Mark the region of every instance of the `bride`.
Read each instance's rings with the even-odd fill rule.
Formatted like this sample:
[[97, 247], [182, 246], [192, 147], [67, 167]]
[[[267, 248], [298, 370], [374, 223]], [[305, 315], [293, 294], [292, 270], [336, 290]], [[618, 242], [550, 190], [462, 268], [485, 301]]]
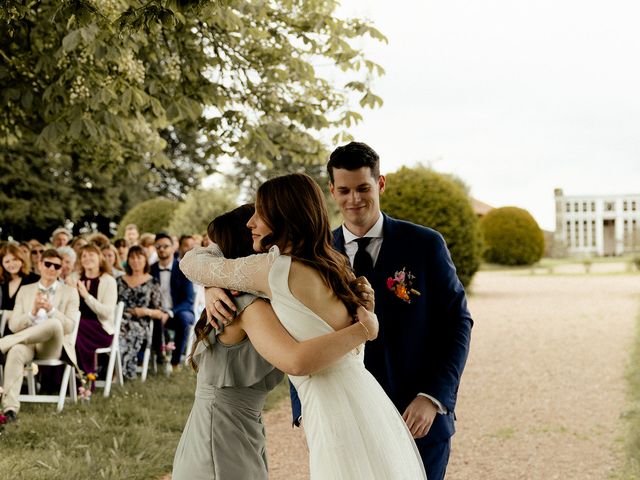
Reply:
[[[350, 285], [354, 278], [346, 259], [331, 247], [331, 234], [324, 197], [318, 185], [306, 174], [291, 174], [272, 179], [261, 185], [257, 192], [256, 212], [247, 225], [251, 230], [255, 251], [268, 252], [233, 260], [217, 257], [202, 249], [194, 249], [185, 255], [179, 266], [189, 279], [204, 285], [233, 289], [267, 296], [281, 323], [297, 341], [302, 341], [339, 330], [352, 324], [359, 300]], [[301, 399], [310, 460], [311, 478], [315, 480], [396, 479], [416, 480], [426, 478], [420, 457], [412, 437], [400, 415], [382, 389], [363, 364], [364, 348], [359, 348], [344, 356], [329, 367], [311, 375], [289, 376]]]

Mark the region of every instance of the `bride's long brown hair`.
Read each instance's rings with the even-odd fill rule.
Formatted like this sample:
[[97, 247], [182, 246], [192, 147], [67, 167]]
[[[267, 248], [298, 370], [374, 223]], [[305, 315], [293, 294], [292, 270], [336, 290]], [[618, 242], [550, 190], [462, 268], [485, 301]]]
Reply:
[[[245, 204], [221, 215], [212, 220], [208, 226], [207, 230], [207, 234], [211, 241], [217, 244], [226, 258], [237, 258], [247, 256], [254, 254], [251, 235], [246, 225], [249, 220], [252, 216], [255, 210], [253, 204]], [[197, 345], [202, 341], [207, 342], [210, 333], [213, 327], [208, 321], [206, 310], [203, 311], [194, 328], [196, 339], [192, 346], [188, 359], [190, 366], [197, 372], [198, 367], [193, 358]]]
[[295, 173], [273, 178], [265, 182], [258, 188], [256, 200], [256, 212], [273, 232], [263, 238], [262, 245], [264, 250], [275, 244], [294, 259], [312, 267], [318, 271], [325, 282], [343, 302], [352, 316], [358, 307], [358, 298], [350, 286], [355, 277], [349, 266], [347, 258], [332, 248], [332, 236], [325, 199], [321, 189], [311, 177], [305, 174]]

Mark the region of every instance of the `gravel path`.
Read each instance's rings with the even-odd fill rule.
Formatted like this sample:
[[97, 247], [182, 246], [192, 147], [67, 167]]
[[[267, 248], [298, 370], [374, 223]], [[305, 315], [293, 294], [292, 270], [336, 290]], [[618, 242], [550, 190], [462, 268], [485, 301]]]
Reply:
[[[595, 275], [557, 276], [518, 274], [510, 272], [480, 272], [475, 279], [469, 304], [476, 323], [473, 331], [471, 352], [461, 387], [457, 410], [458, 422], [447, 480], [520, 479], [606, 479], [620, 467], [622, 460], [620, 440], [623, 431], [620, 416], [625, 408], [625, 389], [624, 370], [628, 360], [640, 303], [640, 275]], [[266, 414], [271, 480], [303, 480], [309, 478], [303, 432], [291, 428], [288, 400]]]

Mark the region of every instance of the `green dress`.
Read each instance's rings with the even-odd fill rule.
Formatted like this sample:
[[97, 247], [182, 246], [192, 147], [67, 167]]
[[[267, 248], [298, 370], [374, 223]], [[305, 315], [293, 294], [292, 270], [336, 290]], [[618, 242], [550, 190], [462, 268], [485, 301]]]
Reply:
[[[198, 364], [197, 384], [194, 403], [175, 454], [171, 480], [236, 480], [241, 479], [268, 480], [265, 431], [261, 414], [267, 394], [282, 381], [283, 374], [258, 354], [248, 338], [237, 344], [227, 345], [219, 342], [216, 331], [209, 334], [209, 345], [201, 341], [193, 358]], [[240, 311], [257, 297], [245, 293], [236, 299]]]

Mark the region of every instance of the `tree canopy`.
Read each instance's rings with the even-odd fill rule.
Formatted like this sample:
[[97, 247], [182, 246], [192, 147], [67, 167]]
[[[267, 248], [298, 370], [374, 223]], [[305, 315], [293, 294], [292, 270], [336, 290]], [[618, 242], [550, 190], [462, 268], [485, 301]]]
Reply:
[[352, 43], [366, 35], [384, 41], [382, 34], [365, 20], [336, 18], [337, 1], [326, 0], [220, 1], [46, 0], [35, 2], [5, 0], [0, 12], [0, 168], [0, 223], [4, 229], [1, 235], [43, 235], [68, 218], [78, 224], [84, 220], [117, 220], [132, 206], [149, 197], [181, 198], [206, 175], [217, 171], [221, 158], [230, 158], [237, 166], [238, 183], [252, 189], [254, 173], [274, 169], [294, 169], [326, 162], [327, 150], [321, 139], [329, 133], [345, 136], [344, 129], [361, 119], [360, 108], [381, 106], [382, 100], [370, 90], [371, 80], [384, 71]]

